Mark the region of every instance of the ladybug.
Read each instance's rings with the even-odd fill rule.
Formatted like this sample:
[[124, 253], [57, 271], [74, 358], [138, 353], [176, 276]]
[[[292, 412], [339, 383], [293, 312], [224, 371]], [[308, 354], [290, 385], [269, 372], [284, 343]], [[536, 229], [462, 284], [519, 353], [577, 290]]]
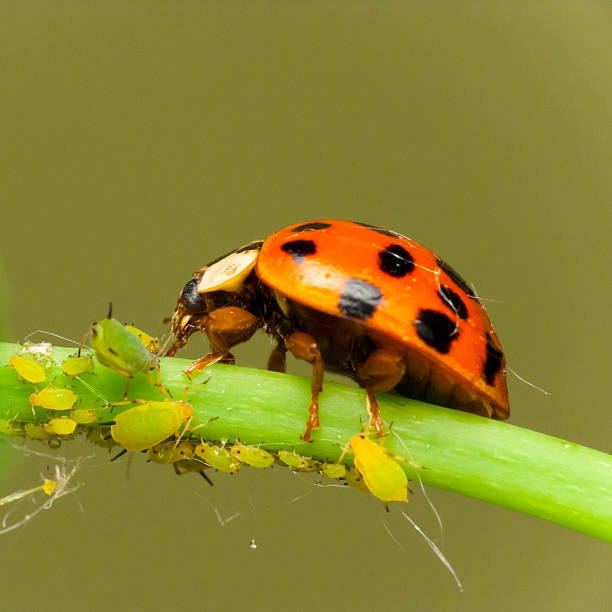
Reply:
[[393, 391], [402, 395], [496, 419], [507, 419], [509, 412], [504, 353], [485, 311], [469, 284], [451, 267], [433, 252], [401, 234], [363, 223], [335, 220], [324, 220], [293, 225], [276, 232], [263, 241], [254, 241], [218, 258], [196, 271], [182, 290], [171, 320], [174, 342], [166, 354], [173, 356], [196, 330], [207, 334], [212, 352], [194, 362], [186, 373], [190, 374], [218, 361], [233, 363], [231, 347], [250, 338], [260, 327], [277, 342], [268, 362], [268, 369], [285, 372], [286, 351], [313, 364], [311, 395], [303, 440], [310, 441], [312, 430], [319, 427], [318, 401], [325, 369], [353, 377], [366, 391], [370, 426], [380, 437], [384, 428], [374, 394]]

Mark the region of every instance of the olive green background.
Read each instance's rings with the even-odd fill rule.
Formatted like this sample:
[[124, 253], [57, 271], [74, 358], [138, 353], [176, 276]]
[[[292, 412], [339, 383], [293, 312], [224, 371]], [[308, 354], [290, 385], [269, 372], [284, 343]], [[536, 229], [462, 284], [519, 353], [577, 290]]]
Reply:
[[[288, 224], [323, 218], [348, 218], [398, 230], [434, 249], [471, 281], [484, 298], [513, 370], [551, 393], [549, 398], [509, 375], [511, 422], [610, 452], [612, 415], [609, 396], [610, 294], [612, 12], [609, 3], [580, 0], [564, 2], [135, 2], [3, 2], [0, 12], [2, 256], [8, 277], [12, 328], [4, 340], [18, 340], [39, 327], [77, 340], [112, 299], [117, 317], [159, 334], [183, 284], [207, 260]], [[533, 518], [434, 489], [427, 491], [444, 522], [443, 549], [465, 585], [464, 593], [394, 505], [388, 515], [375, 499], [347, 488], [319, 488], [286, 470], [246, 470], [234, 477], [213, 473], [213, 489], [196, 476], [175, 477], [169, 468], [147, 465], [142, 456], [109, 464], [106, 451], [83, 443], [70, 443], [59, 452], [94, 456], [76, 478], [87, 485], [18, 532], [0, 537], [1, 608], [16, 610], [199, 609], [268, 610], [604, 610], [612, 607], [611, 545]], [[0, 495], [37, 484], [47, 461], [17, 453]], [[440, 535], [432, 512], [417, 485], [406, 510], [432, 538]], [[269, 343], [258, 337], [236, 352], [242, 365], [264, 366]], [[207, 347], [198, 337], [182, 355], [199, 356]], [[213, 509], [225, 518], [242, 513], [223, 527]], [[309, 371], [291, 362], [291, 372]]]

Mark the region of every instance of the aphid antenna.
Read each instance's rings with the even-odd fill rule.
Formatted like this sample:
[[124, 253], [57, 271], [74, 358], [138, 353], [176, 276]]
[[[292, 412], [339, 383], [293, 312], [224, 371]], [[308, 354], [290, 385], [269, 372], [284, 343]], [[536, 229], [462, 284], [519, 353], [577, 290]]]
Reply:
[[531, 387], [547, 396], [551, 396], [552, 394], [546, 390], [532, 383], [520, 376], [517, 372], [507, 365], [507, 369], [520, 381], [530, 387]]
[[404, 511], [400, 510], [402, 515], [423, 538], [431, 549], [436, 555], [451, 574], [455, 581], [460, 592], [463, 592], [463, 586], [454, 569], [446, 557], [432, 539], [430, 539], [412, 518]]
[[74, 340], [46, 330], [38, 329], [31, 332], [24, 337], [24, 343], [28, 341], [34, 335], [38, 333], [43, 334], [57, 338], [73, 344], [77, 346], [81, 347], [83, 343], [80, 343]]

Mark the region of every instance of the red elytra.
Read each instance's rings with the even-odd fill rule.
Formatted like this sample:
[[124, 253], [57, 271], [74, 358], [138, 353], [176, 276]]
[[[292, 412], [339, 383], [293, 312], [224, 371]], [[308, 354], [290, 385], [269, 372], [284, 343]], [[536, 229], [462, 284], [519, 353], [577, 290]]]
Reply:
[[313, 364], [313, 381], [308, 422], [303, 438], [309, 440], [312, 429], [318, 427], [318, 394], [322, 387], [323, 369], [339, 372], [357, 380], [367, 391], [371, 426], [381, 433], [382, 425], [374, 393], [389, 391], [497, 419], [509, 417], [504, 354], [489, 319], [470, 286], [453, 269], [430, 250], [395, 232], [349, 221], [323, 220], [291, 225], [260, 241], [254, 242], [217, 259], [197, 271], [183, 289], [172, 319], [175, 341], [168, 354], [173, 356], [195, 330], [207, 333], [213, 351], [193, 364], [190, 372], [220, 360], [231, 361], [230, 347], [248, 339], [260, 326], [278, 342], [268, 364], [271, 369], [284, 371], [286, 350]]

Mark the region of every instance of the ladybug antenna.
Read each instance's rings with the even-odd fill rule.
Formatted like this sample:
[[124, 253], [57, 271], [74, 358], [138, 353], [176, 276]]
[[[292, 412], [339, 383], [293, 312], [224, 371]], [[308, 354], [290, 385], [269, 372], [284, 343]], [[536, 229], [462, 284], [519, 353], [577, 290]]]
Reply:
[[113, 306], [112, 302], [109, 302], [109, 308], [107, 318], [110, 319], [112, 318], [112, 314]]

